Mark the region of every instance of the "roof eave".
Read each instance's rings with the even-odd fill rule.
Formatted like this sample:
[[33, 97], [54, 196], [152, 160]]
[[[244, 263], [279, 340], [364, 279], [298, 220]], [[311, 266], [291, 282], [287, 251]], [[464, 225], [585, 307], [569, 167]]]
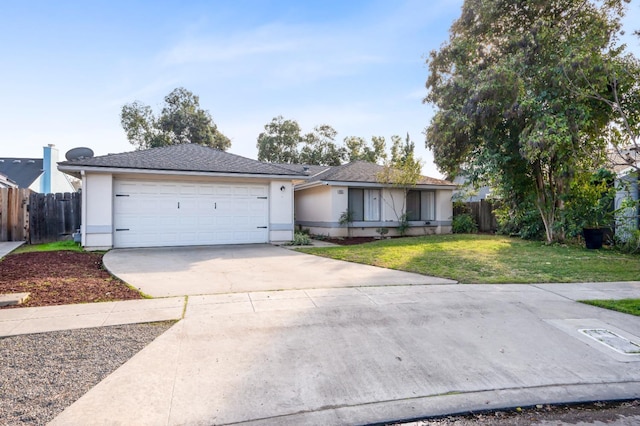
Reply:
[[179, 176], [204, 176], [227, 177], [259, 178], [297, 180], [306, 180], [309, 176], [301, 175], [259, 174], [251, 173], [216, 172], [198, 171], [188, 171], [174, 170], [152, 169], [124, 168], [110, 167], [104, 167], [73, 165], [58, 165], [58, 170], [65, 173], [73, 175], [83, 172], [122, 174], [130, 174], [153, 175], [161, 174]]
[[[296, 185], [296, 190], [301, 190], [319, 186], [342, 186], [355, 187], [400, 188], [402, 187], [394, 184], [374, 182], [341, 181], [335, 181], [322, 180]], [[432, 189], [455, 190], [459, 185], [431, 184], [418, 184], [416, 185], [408, 185], [407, 188], [426, 189]]]

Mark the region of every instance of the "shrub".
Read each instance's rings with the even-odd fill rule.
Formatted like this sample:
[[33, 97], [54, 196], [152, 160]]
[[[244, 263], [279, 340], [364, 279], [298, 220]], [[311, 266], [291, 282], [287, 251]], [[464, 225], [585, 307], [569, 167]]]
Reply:
[[399, 219], [399, 223], [397, 229], [400, 236], [405, 236], [407, 231], [410, 227], [408, 217], [409, 216], [405, 213], [401, 215]]
[[463, 213], [453, 217], [452, 225], [452, 229], [453, 233], [476, 233], [478, 230], [478, 228], [474, 218], [471, 214], [467, 213]]
[[305, 245], [309, 245], [311, 244], [311, 240], [308, 234], [307, 233], [299, 232], [298, 231], [294, 233], [294, 238], [290, 245], [298, 246]]
[[524, 202], [516, 208], [511, 208], [505, 204], [495, 210], [496, 216], [498, 223], [498, 233], [503, 235], [514, 236], [530, 240], [537, 240], [542, 238], [544, 234], [544, 224], [539, 212], [531, 202]]
[[640, 253], [640, 230], [639, 229], [629, 231], [623, 240], [617, 238], [617, 244], [616, 246], [621, 252], [633, 254], [636, 253]]
[[376, 231], [380, 236], [380, 238], [384, 238], [387, 233], [388, 235], [389, 229], [384, 227], [379, 227], [381, 228], [377, 228]]

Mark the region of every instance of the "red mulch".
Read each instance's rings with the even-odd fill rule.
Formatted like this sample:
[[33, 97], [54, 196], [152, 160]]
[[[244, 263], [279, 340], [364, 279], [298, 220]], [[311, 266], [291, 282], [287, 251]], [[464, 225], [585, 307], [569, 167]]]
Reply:
[[102, 268], [102, 254], [67, 251], [52, 251], [15, 254], [7, 256], [0, 262], [0, 294], [30, 292], [30, 297], [26, 302], [12, 307], [27, 307], [137, 299], [143, 298], [139, 292], [126, 286], [122, 281], [114, 277]]
[[340, 245], [353, 245], [362, 244], [374, 241], [379, 240], [379, 238], [371, 237], [346, 237], [344, 238], [327, 238], [323, 240], [332, 243]]

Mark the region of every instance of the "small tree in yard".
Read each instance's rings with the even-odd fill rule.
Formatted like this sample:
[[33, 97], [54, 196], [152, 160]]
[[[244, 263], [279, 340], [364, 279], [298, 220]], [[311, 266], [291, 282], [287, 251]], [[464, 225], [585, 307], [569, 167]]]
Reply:
[[348, 237], [351, 237], [351, 229], [350, 225], [352, 224], [354, 220], [354, 216], [352, 211], [350, 210], [346, 210], [340, 215], [339, 222], [340, 226], [346, 226], [347, 228], [348, 233]]
[[391, 196], [389, 201], [383, 197], [386, 204], [390, 206], [394, 213], [399, 224], [398, 229], [399, 234], [404, 236], [409, 226], [408, 221], [408, 215], [406, 211], [406, 201], [409, 190], [417, 185], [421, 178], [422, 161], [414, 155], [415, 144], [410, 140], [409, 134], [407, 134], [404, 144], [399, 136], [392, 136], [392, 152], [391, 160], [385, 163], [384, 169], [378, 174], [377, 178], [378, 182], [385, 184], [389, 184], [396, 188], [401, 189], [403, 193], [401, 204], [397, 206], [395, 199]]

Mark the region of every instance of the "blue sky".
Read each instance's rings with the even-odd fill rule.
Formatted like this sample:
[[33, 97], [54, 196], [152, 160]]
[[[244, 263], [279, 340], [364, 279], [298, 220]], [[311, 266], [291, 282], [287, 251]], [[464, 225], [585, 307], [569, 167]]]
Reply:
[[[121, 106], [137, 99], [159, 112], [164, 96], [179, 85], [199, 95], [202, 108], [209, 110], [220, 130], [233, 140], [230, 152], [256, 159], [256, 139], [265, 124], [278, 115], [297, 120], [305, 133], [316, 125], [329, 124], [337, 130], [339, 141], [348, 136], [385, 136], [409, 134], [415, 142], [417, 154], [425, 161], [424, 174], [440, 177], [424, 144], [423, 130], [428, 124], [433, 110], [421, 102], [428, 71], [424, 61], [430, 50], [437, 49], [448, 37], [448, 29], [460, 11], [462, 0], [332, 1], [97, 1], [85, 2], [0, 0], [0, 40], [2, 99], [0, 106], [1, 156], [40, 157], [45, 144], [54, 143], [62, 154], [76, 146], [89, 146], [98, 155], [132, 150], [119, 121]], [[627, 18], [631, 30], [640, 28], [639, 2], [633, 1]]]

